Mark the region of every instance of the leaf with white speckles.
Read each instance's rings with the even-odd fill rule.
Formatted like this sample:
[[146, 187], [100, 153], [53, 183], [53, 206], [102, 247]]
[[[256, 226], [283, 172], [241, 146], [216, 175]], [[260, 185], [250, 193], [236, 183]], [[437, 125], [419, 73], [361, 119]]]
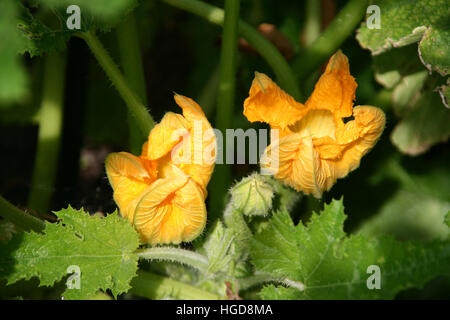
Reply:
[[136, 274], [138, 257], [134, 252], [139, 245], [138, 235], [128, 221], [119, 217], [116, 212], [103, 218], [96, 216], [90, 216], [82, 210], [76, 210], [70, 207], [55, 213], [61, 221], [53, 224], [46, 222], [46, 227], [43, 234], [32, 233], [19, 233], [10, 241], [6, 244], [0, 244], [0, 275], [7, 279], [9, 284], [16, 282], [21, 279], [40, 278], [40, 286], [51, 286], [68, 275], [68, 267], [73, 266], [78, 267], [81, 273], [79, 288], [67, 289], [63, 294], [64, 299], [85, 299], [94, 294], [100, 289], [105, 290], [110, 289], [114, 296], [127, 291], [130, 287], [129, 283]]
[[[450, 240], [429, 242], [401, 242], [389, 237], [367, 238], [360, 234], [347, 237], [343, 229], [345, 217], [342, 200], [334, 201], [325, 207], [320, 215], [314, 214], [307, 226], [300, 223], [295, 227], [287, 212], [280, 212], [274, 215], [268, 227], [256, 235], [252, 243], [252, 260], [257, 270], [279, 278], [287, 287], [268, 285], [259, 294], [265, 299], [392, 299], [399, 291], [412, 287], [421, 287], [429, 280], [441, 274], [450, 275]], [[381, 273], [381, 288], [369, 290], [367, 286], [367, 280], [371, 274], [366, 273], [370, 265], [378, 265]]]
[[362, 47], [370, 49], [372, 54], [376, 55], [394, 48], [399, 48], [414, 43], [418, 43], [418, 53], [423, 64], [431, 71], [435, 71], [444, 76], [449, 75], [450, 57], [450, 7], [447, 0], [376, 0], [371, 3], [380, 7], [380, 29], [374, 28], [370, 29], [365, 22], [358, 30], [357, 39]]

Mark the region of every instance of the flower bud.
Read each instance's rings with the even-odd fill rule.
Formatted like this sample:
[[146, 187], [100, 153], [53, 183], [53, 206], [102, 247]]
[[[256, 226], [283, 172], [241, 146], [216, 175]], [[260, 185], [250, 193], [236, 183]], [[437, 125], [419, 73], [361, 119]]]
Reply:
[[267, 182], [265, 177], [255, 173], [243, 179], [231, 188], [231, 202], [234, 208], [242, 210], [243, 214], [251, 216], [253, 215], [264, 216], [268, 214], [272, 207], [272, 201], [274, 194], [273, 187]]

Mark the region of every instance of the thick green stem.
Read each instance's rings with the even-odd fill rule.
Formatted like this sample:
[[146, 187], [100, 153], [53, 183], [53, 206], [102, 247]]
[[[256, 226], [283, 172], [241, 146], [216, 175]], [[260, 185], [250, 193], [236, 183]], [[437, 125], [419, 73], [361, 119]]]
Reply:
[[29, 197], [28, 204], [29, 207], [39, 212], [44, 213], [48, 212], [53, 192], [56, 175], [60, 144], [63, 118], [64, 88], [65, 78], [66, 58], [65, 54], [58, 53], [54, 53], [46, 56], [45, 65], [43, 91], [39, 120], [39, 129], [37, 151], [35, 159], [32, 181], [32, 186]]
[[[243, 37], [253, 46], [272, 68], [281, 86], [295, 98], [298, 100], [302, 100], [301, 93], [295, 77], [290, 66], [275, 46], [250, 25], [240, 20], [239, 23], [239, 34]], [[222, 26], [224, 23], [224, 10], [197, 0], [162, 0], [172, 6], [173, 6], [200, 16], [210, 22]]]
[[135, 118], [139, 128], [144, 136], [147, 136], [154, 125], [154, 121], [139, 97], [131, 90], [117, 66], [96, 36], [94, 32], [90, 31], [78, 35], [83, 39], [84, 39], [99, 63], [114, 85], [125, 102], [130, 112]]
[[306, 13], [304, 31], [304, 35], [305, 45], [308, 46], [312, 43], [319, 37], [321, 28], [321, 1], [317, 0], [306, 0]]
[[17, 208], [1, 196], [0, 197], [0, 216], [10, 221], [20, 228], [26, 231], [32, 231], [41, 232], [45, 227], [45, 223], [42, 221], [28, 214]]
[[137, 253], [138, 257], [142, 259], [155, 260], [164, 260], [176, 262], [190, 266], [198, 270], [203, 273], [206, 273], [208, 268], [208, 261], [207, 257], [195, 252], [183, 249], [168, 247], [153, 247], [155, 248], [150, 248], [138, 250]]
[[365, 14], [368, 3], [368, 0], [350, 0], [346, 5], [338, 14], [328, 27], [301, 55], [297, 57], [293, 63], [293, 67], [299, 80], [303, 80], [313, 71], [317, 68], [337, 50], [348, 36], [352, 33]]
[[[222, 45], [220, 65], [220, 78], [215, 126], [223, 133], [223, 146], [227, 146], [226, 139], [226, 130], [233, 127], [232, 123], [234, 115], [235, 93], [235, 78], [236, 72], [237, 50], [239, 15], [240, 0], [227, 0], [225, 3], [225, 14], [222, 41]], [[231, 173], [230, 166], [224, 164], [220, 164], [216, 166], [211, 185], [215, 186], [210, 191], [210, 209], [212, 219], [218, 218], [222, 212], [225, 204], [224, 196], [231, 182]]]
[[132, 288], [130, 292], [136, 295], [150, 299], [159, 299], [167, 297], [183, 300], [219, 300], [224, 299], [218, 295], [211, 293], [188, 284], [166, 277], [148, 272], [140, 271], [138, 273], [138, 277], [134, 278], [131, 283]]
[[[132, 12], [117, 28], [117, 35], [120, 54], [121, 62], [125, 77], [130, 87], [139, 97], [145, 105], [147, 104], [146, 87], [142, 59], [136, 22]], [[130, 149], [133, 154], [140, 153], [142, 146], [149, 134], [143, 135], [139, 129], [136, 119], [128, 112], [129, 142]]]

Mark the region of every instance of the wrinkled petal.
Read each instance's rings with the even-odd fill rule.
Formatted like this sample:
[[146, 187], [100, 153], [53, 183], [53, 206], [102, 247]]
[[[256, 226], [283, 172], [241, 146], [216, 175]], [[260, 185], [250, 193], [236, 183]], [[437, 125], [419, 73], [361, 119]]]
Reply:
[[293, 97], [292, 97], [280, 88], [266, 75], [261, 73], [255, 72], [255, 77], [249, 92], [249, 96], [244, 102], [244, 114], [250, 122], [258, 121], [268, 123], [273, 127], [277, 127], [281, 129], [285, 129], [289, 125], [293, 124], [301, 118], [305, 114], [306, 110], [304, 105], [295, 101]]
[[[168, 112], [149, 134], [148, 140], [143, 146], [139, 157], [124, 152], [111, 154], [105, 162], [109, 180], [114, 190], [114, 198], [123, 216], [128, 218], [139, 233], [143, 242], [152, 244], [167, 243], [179, 243], [183, 241], [191, 241], [201, 233], [206, 223], [206, 209], [205, 205], [206, 189], [215, 164], [216, 148], [216, 140], [214, 132], [199, 105], [189, 98], [179, 95], [175, 95], [176, 102], [183, 110], [183, 115]], [[181, 158], [182, 162], [174, 161]]]
[[355, 92], [357, 85], [355, 80], [350, 74], [348, 59], [340, 50], [330, 58], [325, 71], [316, 84], [313, 92], [305, 104], [308, 109], [323, 109], [331, 111], [339, 121], [342, 118], [348, 117], [352, 115], [352, 108], [355, 97]]
[[152, 244], [175, 243], [192, 240], [200, 234], [204, 228], [206, 221], [206, 209], [202, 193], [199, 186], [186, 176], [179, 176], [163, 179], [159, 179], [150, 186], [143, 194], [136, 206], [134, 217], [134, 224], [141, 236], [143, 242]]
[[[331, 166], [324, 160], [320, 159], [319, 155], [314, 148], [313, 142], [311, 137], [305, 137], [299, 134], [292, 134], [282, 138], [277, 142], [271, 144], [266, 150], [261, 159], [261, 166], [273, 174], [275, 178], [279, 179], [287, 185], [292, 187], [298, 191], [302, 191], [306, 194], [311, 194], [318, 198], [322, 196], [323, 191], [329, 190], [336, 180], [333, 166]], [[274, 160], [278, 155], [278, 161]]]
[[182, 115], [171, 112], [167, 112], [161, 121], [151, 130], [143, 155], [145, 157], [152, 160], [161, 158], [167, 154], [182, 140], [183, 136], [189, 132], [190, 126], [187, 120]]
[[107, 176], [114, 191], [114, 199], [119, 207], [121, 215], [132, 220], [133, 218], [133, 207], [136, 199], [148, 186], [151, 182], [155, 180], [155, 177], [150, 175], [148, 171], [145, 169], [141, 159], [131, 154], [124, 152], [112, 153], [106, 159], [105, 163]]
[[278, 137], [281, 138], [288, 135], [295, 133], [295, 132], [290, 129], [290, 126], [287, 127], [283, 129], [280, 127], [275, 126], [271, 126], [271, 130], [278, 130]]
[[200, 106], [193, 100], [187, 97], [177, 94], [174, 96], [176, 103], [183, 109], [183, 115], [190, 125], [190, 137], [177, 146], [173, 151], [176, 156], [177, 161], [172, 162], [181, 169], [186, 174], [191, 177], [202, 189], [206, 198], [206, 187], [211, 177], [214, 167], [217, 147], [216, 140], [213, 129], [203, 112]]
[[[275, 85], [268, 77], [258, 74], [253, 82], [250, 94], [244, 105], [244, 113], [250, 121], [261, 121], [268, 122], [273, 129], [279, 129], [279, 141], [272, 141], [260, 160], [261, 168], [283, 182], [299, 191], [321, 197], [323, 191], [329, 190], [338, 178], [344, 177], [359, 166], [361, 158], [373, 147], [383, 131], [385, 120], [383, 111], [375, 107], [365, 106], [353, 107], [353, 102], [357, 85], [354, 79], [350, 74], [348, 58], [339, 50], [330, 60], [323, 75], [319, 79], [312, 94], [306, 103], [306, 107], [297, 107], [296, 102]], [[354, 120], [344, 122], [347, 118], [352, 116]]]
[[336, 131], [336, 137], [338, 142], [344, 146], [341, 157], [337, 159], [335, 166], [338, 178], [346, 176], [349, 172], [354, 170], [359, 167], [361, 158], [373, 147], [381, 135], [385, 125], [385, 114], [381, 109], [370, 106], [358, 106], [353, 109], [354, 120], [348, 122], [341, 128]]
[[290, 128], [292, 132], [298, 133], [302, 136], [307, 137], [314, 137], [318, 138], [323, 137], [330, 137], [334, 138], [335, 136], [336, 127], [334, 119], [334, 115], [328, 110], [311, 110], [296, 123], [288, 128]]
[[321, 159], [332, 160], [334, 160], [338, 158], [342, 155], [342, 151], [345, 149], [345, 145], [342, 145], [338, 143], [335, 139], [327, 136], [322, 137], [318, 138], [313, 138], [313, 144], [316, 151], [318, 152]]

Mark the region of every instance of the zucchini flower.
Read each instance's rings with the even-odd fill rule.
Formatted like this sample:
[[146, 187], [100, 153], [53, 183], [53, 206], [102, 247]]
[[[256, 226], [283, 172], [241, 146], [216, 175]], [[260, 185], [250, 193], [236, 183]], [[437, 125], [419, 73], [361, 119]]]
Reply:
[[200, 106], [191, 99], [180, 95], [175, 94], [175, 101], [182, 109], [183, 115], [170, 112], [166, 113], [161, 122], [154, 127], [150, 133], [147, 141], [143, 146], [141, 156], [135, 156], [127, 152], [111, 153], [106, 160], [106, 170], [108, 178], [114, 192], [114, 199], [120, 210], [121, 215], [129, 220], [139, 233], [142, 241], [153, 245], [157, 244], [176, 243], [193, 240], [203, 231], [206, 221], [206, 214], [205, 199], [207, 195], [206, 187], [208, 183], [215, 164], [216, 139], [213, 131]]
[[266, 149], [260, 160], [260, 166], [285, 184], [305, 193], [320, 198], [323, 192], [329, 190], [335, 183], [337, 179], [345, 177], [350, 172], [359, 167], [361, 158], [373, 147], [383, 131], [385, 123], [385, 115], [381, 109], [371, 106], [352, 106], [357, 85], [354, 78], [350, 75], [348, 58], [339, 51], [330, 58], [325, 71], [316, 84], [313, 92], [305, 104], [300, 103], [281, 89], [267, 76], [256, 72], [248, 97], [244, 103], [244, 114], [250, 122], [258, 121], [268, 123], [272, 129], [278, 129], [278, 139], [272, 139], [271, 144]]

